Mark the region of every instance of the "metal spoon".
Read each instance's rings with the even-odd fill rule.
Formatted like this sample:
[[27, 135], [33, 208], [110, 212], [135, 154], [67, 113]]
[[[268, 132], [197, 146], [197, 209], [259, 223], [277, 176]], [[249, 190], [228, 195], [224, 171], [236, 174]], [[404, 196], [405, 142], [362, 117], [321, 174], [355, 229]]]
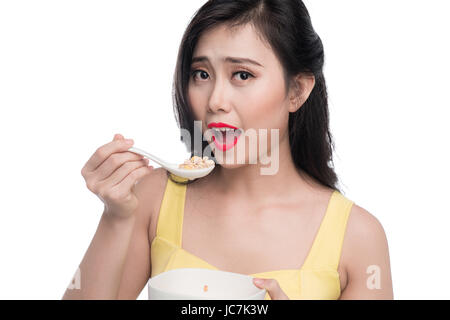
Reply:
[[130, 147], [128, 151], [141, 155], [157, 163], [173, 174], [180, 177], [185, 178], [192, 180], [203, 177], [207, 175], [214, 169], [215, 165], [206, 168], [198, 169], [187, 169], [179, 168], [177, 164], [169, 163], [141, 149], [134, 147]]

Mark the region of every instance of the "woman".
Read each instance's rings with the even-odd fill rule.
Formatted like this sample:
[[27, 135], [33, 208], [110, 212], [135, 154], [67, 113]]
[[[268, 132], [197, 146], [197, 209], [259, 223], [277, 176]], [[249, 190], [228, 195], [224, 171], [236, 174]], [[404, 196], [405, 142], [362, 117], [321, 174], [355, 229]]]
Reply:
[[[202, 156], [209, 147], [217, 164], [210, 175], [190, 182], [169, 174], [162, 168], [153, 170], [137, 155], [126, 151], [130, 146], [120, 134], [96, 151], [82, 171], [89, 189], [98, 195], [105, 204], [105, 210], [94, 238], [80, 266], [82, 289], [66, 291], [65, 298], [136, 298], [150, 277], [171, 269], [193, 267], [215, 269], [252, 275], [256, 286], [267, 289], [266, 299], [393, 299], [393, 294], [387, 240], [382, 226], [374, 216], [342, 195], [337, 186], [337, 177], [332, 167], [332, 141], [328, 126], [328, 112], [326, 86], [323, 74], [324, 54], [321, 40], [314, 30], [307, 10], [301, 1], [242, 0], [238, 1], [207, 1], [190, 22], [181, 43], [175, 75], [174, 99], [177, 122], [193, 136], [200, 129], [204, 137], [202, 146], [183, 138], [192, 154]], [[275, 170], [262, 174], [269, 157]], [[218, 131], [222, 125], [235, 129], [226, 134]], [[246, 138], [249, 131], [256, 133], [256, 142]], [[256, 155], [250, 151], [257, 145]]]

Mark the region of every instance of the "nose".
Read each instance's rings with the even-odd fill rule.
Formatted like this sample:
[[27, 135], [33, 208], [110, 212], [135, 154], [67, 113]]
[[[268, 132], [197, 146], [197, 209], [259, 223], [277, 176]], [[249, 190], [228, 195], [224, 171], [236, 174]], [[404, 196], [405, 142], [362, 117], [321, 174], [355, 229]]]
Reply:
[[225, 81], [223, 80], [217, 79], [214, 85], [209, 101], [209, 108], [210, 112], [218, 112], [222, 111], [225, 112], [229, 112], [230, 110], [230, 105], [229, 101], [226, 97], [228, 96], [227, 91], [227, 85]]

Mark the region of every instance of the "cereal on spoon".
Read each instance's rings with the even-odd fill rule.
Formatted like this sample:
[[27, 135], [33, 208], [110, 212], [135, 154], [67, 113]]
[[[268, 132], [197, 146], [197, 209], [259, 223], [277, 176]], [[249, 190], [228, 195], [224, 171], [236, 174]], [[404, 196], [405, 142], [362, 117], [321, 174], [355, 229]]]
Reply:
[[202, 158], [198, 156], [194, 156], [189, 159], [185, 160], [184, 163], [179, 165], [179, 168], [184, 169], [201, 169], [210, 167], [214, 165], [214, 161], [207, 158], [209, 157], [205, 156]]

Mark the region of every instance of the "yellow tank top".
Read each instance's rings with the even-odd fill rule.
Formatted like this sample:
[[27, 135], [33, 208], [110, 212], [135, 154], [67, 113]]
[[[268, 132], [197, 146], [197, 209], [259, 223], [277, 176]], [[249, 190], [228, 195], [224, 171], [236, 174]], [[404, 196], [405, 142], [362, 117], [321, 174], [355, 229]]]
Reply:
[[[312, 246], [302, 267], [298, 269], [283, 269], [253, 274], [249, 276], [263, 278], [272, 278], [277, 280], [281, 288], [290, 299], [318, 299], [323, 300], [338, 299], [341, 293], [338, 266], [348, 217], [353, 203], [337, 191], [334, 191], [330, 199], [326, 212]], [[172, 269], [185, 268], [203, 268], [215, 270], [219, 269], [182, 248], [182, 230], [186, 189], [187, 185], [177, 184], [168, 178], [159, 214], [156, 234], [151, 245], [151, 277]], [[266, 293], [265, 299], [270, 301], [270, 296]], [[175, 180], [180, 178], [172, 175]]]

